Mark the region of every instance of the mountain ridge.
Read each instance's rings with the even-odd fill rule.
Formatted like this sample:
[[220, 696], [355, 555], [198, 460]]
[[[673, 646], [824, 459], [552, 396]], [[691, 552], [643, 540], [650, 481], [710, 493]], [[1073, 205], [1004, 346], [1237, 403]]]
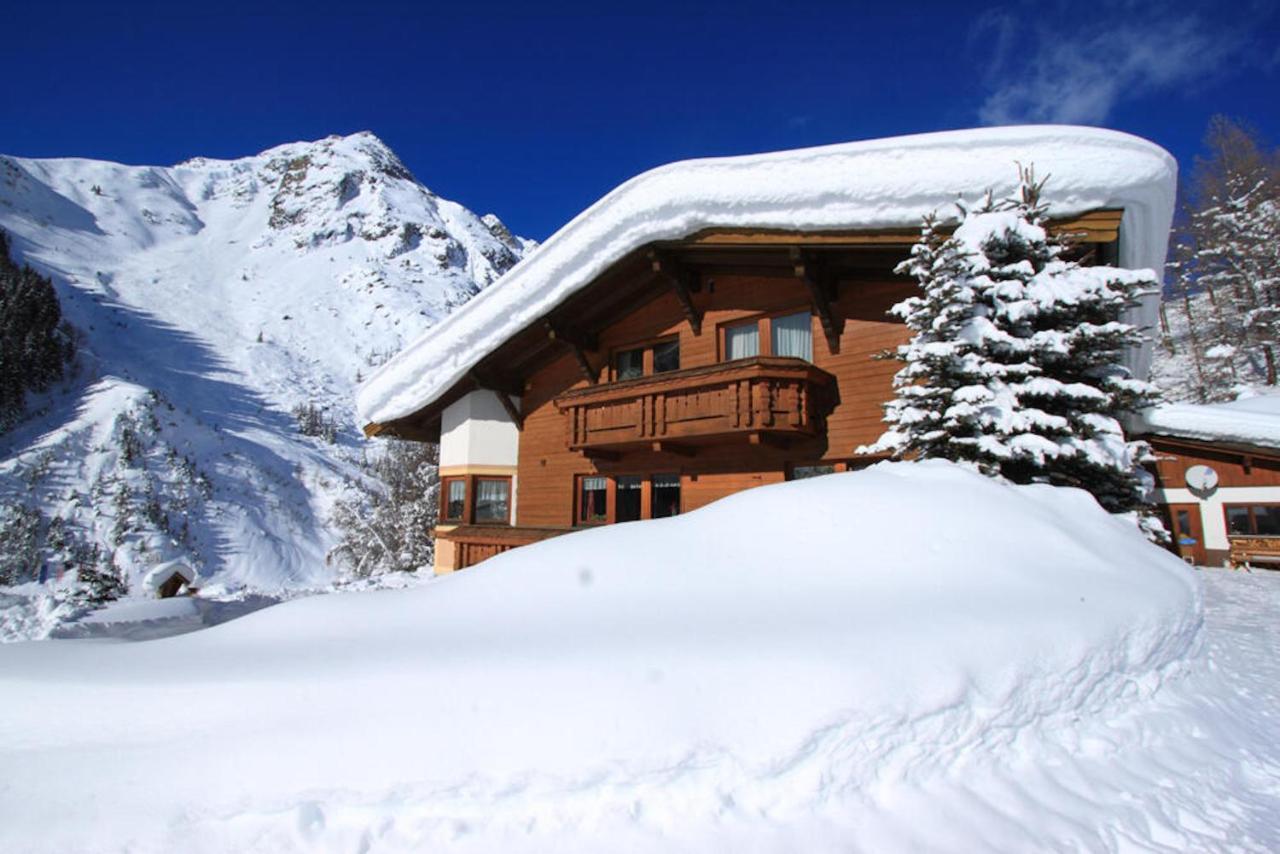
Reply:
[[[229, 160], [195, 157], [170, 167], [132, 166], [78, 158], [36, 159], [0, 156], [0, 228], [10, 235], [17, 259], [52, 277], [66, 316], [81, 338], [76, 373], [57, 391], [34, 401], [28, 420], [0, 439], [0, 503], [39, 510], [43, 526], [19, 595], [38, 598], [57, 590], [71, 553], [48, 546], [47, 528], [66, 528], [83, 549], [98, 548], [138, 595], [155, 568], [179, 561], [194, 570], [202, 587], [221, 594], [321, 587], [335, 578], [323, 559], [335, 539], [327, 520], [333, 501], [361, 476], [356, 464], [363, 450], [353, 419], [352, 392], [364, 374], [516, 264], [533, 243], [515, 236], [491, 213], [483, 217], [430, 191], [372, 132], [278, 145], [254, 156]], [[334, 443], [300, 433], [290, 410], [314, 406], [337, 428]]]

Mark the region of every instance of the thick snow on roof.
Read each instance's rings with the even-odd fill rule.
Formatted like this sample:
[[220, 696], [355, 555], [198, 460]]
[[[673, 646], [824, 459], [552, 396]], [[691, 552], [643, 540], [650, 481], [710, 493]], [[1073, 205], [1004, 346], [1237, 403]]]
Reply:
[[[414, 590], [312, 597], [283, 604], [209, 630], [140, 644], [29, 643], [0, 646], [0, 767], [13, 785], [0, 786], [0, 851], [100, 851], [837, 851], [1102, 850], [1112, 848], [1202, 850], [1227, 837], [1248, 850], [1269, 850], [1255, 835], [1275, 823], [1276, 752], [1266, 670], [1249, 674], [1256, 698], [1222, 682], [1201, 655], [1199, 582], [1194, 572], [1077, 489], [1004, 485], [944, 462], [902, 463], [748, 490], [683, 516], [587, 530], [522, 548]], [[787, 531], [787, 536], [743, 536], [744, 531]]]
[[1137, 426], [1141, 432], [1218, 442], [1280, 448], [1280, 395], [1266, 395], [1242, 399], [1228, 403], [1203, 405], [1180, 403], [1152, 408], [1142, 413]]
[[415, 341], [373, 375], [358, 392], [357, 407], [363, 422], [385, 422], [405, 417], [434, 401], [505, 340], [541, 317], [629, 253], [652, 241], [680, 239], [712, 227], [783, 229], [809, 232], [918, 226], [925, 212], [950, 213], [957, 196], [973, 199], [989, 189], [1006, 194], [1016, 186], [1016, 162], [1035, 165], [1038, 175], [1049, 176], [1047, 191], [1050, 216], [1069, 216], [1100, 208], [1124, 208], [1120, 264], [1128, 268], [1162, 268], [1175, 197], [1176, 162], [1165, 150], [1143, 139], [1115, 131], [1068, 126], [1022, 126], [924, 134], [741, 157], [692, 160], [657, 168], [626, 182], [575, 218], [490, 288]]

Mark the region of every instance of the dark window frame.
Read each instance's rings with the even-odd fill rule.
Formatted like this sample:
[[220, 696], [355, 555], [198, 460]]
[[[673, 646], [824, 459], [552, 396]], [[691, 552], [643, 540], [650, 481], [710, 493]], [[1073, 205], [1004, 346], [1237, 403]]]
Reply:
[[[609, 356], [608, 373], [610, 382], [620, 382], [618, 368], [618, 358], [620, 354], [637, 350], [642, 351], [642, 371], [640, 377], [630, 378], [635, 379], [657, 375], [655, 371], [655, 359], [654, 348], [660, 345], [674, 343], [680, 348], [681, 341], [678, 332], [633, 342], [611, 348]], [[678, 355], [676, 371], [684, 366]]]
[[[468, 475], [452, 475], [441, 478], [441, 499], [439, 509], [439, 516], [441, 524], [467, 524], [470, 507], [469, 497], [471, 492]], [[454, 517], [448, 516], [449, 500], [449, 488], [451, 484], [460, 481], [463, 485], [462, 507], [460, 515]]]
[[[1275, 537], [1280, 538], [1280, 534], [1263, 534], [1257, 533], [1257, 518], [1255, 512], [1256, 508], [1275, 508], [1280, 511], [1280, 502], [1236, 502], [1234, 503], [1224, 503], [1223, 508], [1223, 518], [1228, 536], [1247, 537]], [[1230, 513], [1233, 509], [1243, 509], [1247, 511], [1250, 531], [1246, 533], [1235, 533], [1231, 532]]]

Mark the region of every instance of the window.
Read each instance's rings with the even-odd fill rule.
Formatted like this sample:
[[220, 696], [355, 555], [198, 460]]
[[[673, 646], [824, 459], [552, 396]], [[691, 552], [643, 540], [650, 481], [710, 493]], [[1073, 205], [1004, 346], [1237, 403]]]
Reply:
[[729, 361], [762, 355], [797, 358], [813, 362], [812, 314], [807, 310], [778, 315], [761, 317], [745, 322], [721, 327], [724, 337], [722, 344], [724, 361]]
[[679, 340], [675, 339], [653, 345], [653, 373], [658, 374], [678, 370], [680, 366], [679, 353]]
[[1229, 535], [1248, 536], [1280, 536], [1280, 504], [1260, 504], [1256, 505], [1226, 505], [1225, 511]]
[[791, 467], [789, 480], [800, 480], [835, 473], [836, 469], [835, 464], [814, 464], [812, 465], [796, 465]]
[[444, 478], [444, 487], [445, 501], [442, 510], [442, 520], [448, 522], [463, 522], [466, 506], [466, 479], [461, 477]]
[[642, 497], [642, 479], [637, 476], [620, 476], [615, 479], [615, 514], [617, 522], [635, 521], [641, 519]]
[[680, 475], [655, 475], [652, 479], [651, 502], [651, 518], [662, 518], [677, 515], [680, 511]]
[[650, 374], [655, 374], [678, 370], [680, 366], [680, 351], [678, 338], [636, 347], [615, 351], [613, 358], [614, 381], [621, 381], [638, 378]]
[[758, 321], [753, 321], [749, 323], [725, 328], [725, 358], [730, 361], [759, 355], [759, 328]]
[[510, 516], [510, 479], [477, 477], [475, 481], [475, 498], [474, 519], [475, 523], [508, 523]]
[[643, 376], [644, 372], [643, 364], [644, 348], [637, 348], [628, 350], [620, 351], [615, 354], [615, 380], [619, 381], [637, 378]]
[[578, 502], [578, 523], [583, 524], [600, 524], [606, 522], [608, 517], [607, 510], [607, 479], [602, 476], [584, 476], [580, 478]]
[[812, 324], [810, 311], [771, 318], [771, 354], [775, 356], [795, 357], [812, 362], [813, 357], [812, 344]]

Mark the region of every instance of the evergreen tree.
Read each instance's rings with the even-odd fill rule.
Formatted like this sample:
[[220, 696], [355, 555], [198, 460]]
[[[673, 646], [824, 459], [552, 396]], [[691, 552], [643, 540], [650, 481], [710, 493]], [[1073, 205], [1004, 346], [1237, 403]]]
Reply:
[[990, 194], [975, 208], [960, 207], [961, 222], [951, 237], [943, 240], [933, 219], [926, 218], [921, 240], [898, 270], [916, 277], [922, 291], [891, 309], [915, 334], [896, 354], [905, 363], [895, 379], [896, 397], [885, 408], [889, 429], [869, 450], [890, 451], [897, 457], [939, 458], [972, 464], [984, 473], [1020, 483], [1042, 482], [1085, 488], [1111, 513], [1145, 512], [1149, 477], [1140, 465], [1149, 453], [1144, 443], [1126, 441], [1120, 421], [1127, 414], [1154, 402], [1154, 387], [1133, 379], [1122, 360], [1127, 349], [1143, 343], [1140, 331], [1122, 319], [1126, 310], [1136, 305], [1143, 292], [1159, 288], [1150, 273], [1081, 265], [1062, 256], [1069, 246], [1046, 232], [1040, 183], [1029, 169], [1020, 171], [1020, 189], [1015, 197], [995, 201]]
[[10, 259], [8, 237], [0, 230], [0, 431], [12, 424], [22, 412], [27, 391], [43, 391], [63, 376], [65, 367], [72, 354], [71, 338], [61, 321], [60, 306], [51, 282], [27, 266], [20, 267]]
[[1250, 130], [1224, 117], [1213, 117], [1206, 139], [1207, 157], [1198, 158], [1189, 198], [1176, 226], [1168, 268], [1173, 295], [1181, 297], [1187, 322], [1190, 354], [1196, 370], [1194, 395], [1203, 401], [1232, 399], [1241, 384], [1256, 380], [1276, 386], [1280, 345], [1280, 152], [1266, 150]]
[[433, 444], [391, 440], [384, 452], [365, 466], [376, 482], [372, 486], [361, 488], [356, 498], [336, 502], [333, 521], [343, 537], [328, 557], [346, 564], [353, 575], [363, 577], [394, 571], [412, 571], [432, 565], [439, 485], [438, 470], [438, 447]]

